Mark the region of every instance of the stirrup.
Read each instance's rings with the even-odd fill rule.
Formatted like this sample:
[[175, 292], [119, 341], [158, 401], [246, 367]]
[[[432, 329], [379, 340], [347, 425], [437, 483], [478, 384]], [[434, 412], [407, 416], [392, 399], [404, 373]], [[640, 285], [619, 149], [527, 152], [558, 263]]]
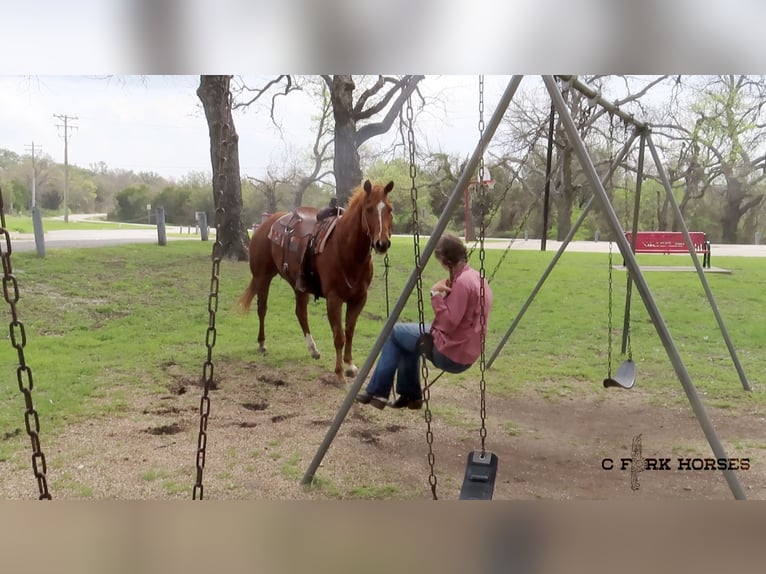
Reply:
[[489, 451], [485, 451], [483, 455], [481, 451], [472, 451], [468, 456], [465, 474], [460, 496], [460, 500], [491, 500], [494, 492], [494, 487], [498, 464], [498, 456]]
[[630, 358], [621, 364], [617, 372], [610, 378], [604, 379], [603, 384], [604, 388], [615, 387], [629, 389], [633, 387], [636, 379], [636, 365]]

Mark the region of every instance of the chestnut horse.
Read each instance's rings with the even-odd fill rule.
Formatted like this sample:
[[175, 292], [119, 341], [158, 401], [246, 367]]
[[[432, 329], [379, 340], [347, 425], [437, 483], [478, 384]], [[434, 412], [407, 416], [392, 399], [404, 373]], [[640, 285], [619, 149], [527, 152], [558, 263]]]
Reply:
[[[367, 300], [367, 292], [373, 276], [372, 250], [382, 255], [389, 249], [393, 221], [392, 210], [388, 195], [394, 186], [393, 180], [384, 186], [371, 184], [368, 180], [353, 192], [344, 211], [327, 237], [323, 237], [321, 246], [314, 234], [317, 209], [302, 206], [293, 212], [279, 212], [272, 215], [258, 227], [250, 241], [249, 260], [252, 280], [238, 302], [246, 313], [256, 295], [259, 321], [258, 343], [260, 352], [266, 353], [264, 327], [270, 283], [278, 273], [295, 289], [295, 311], [311, 356], [317, 360], [320, 353], [310, 332], [307, 307], [310, 295], [326, 297], [327, 316], [331, 326], [336, 354], [335, 373], [339, 380], [344, 381], [344, 371], [341, 359], [345, 365], [345, 376], [355, 376], [358, 370], [352, 360], [352, 345], [356, 322]], [[296, 289], [296, 281], [303, 270], [308, 287], [304, 290]], [[345, 331], [342, 324], [342, 303], [346, 304]], [[291, 251], [301, 253], [298, 260]]]

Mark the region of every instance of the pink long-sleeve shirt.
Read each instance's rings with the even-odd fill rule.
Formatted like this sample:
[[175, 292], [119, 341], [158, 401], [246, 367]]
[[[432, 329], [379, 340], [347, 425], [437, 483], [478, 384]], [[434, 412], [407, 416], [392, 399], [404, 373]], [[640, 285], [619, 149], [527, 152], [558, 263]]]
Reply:
[[[481, 278], [479, 273], [466, 264], [452, 280], [450, 293], [446, 296], [434, 295], [431, 300], [435, 315], [431, 328], [435, 346], [441, 353], [456, 363], [467, 365], [473, 364], [481, 355], [481, 305], [480, 300]], [[484, 280], [484, 319], [485, 334], [493, 297], [492, 291]]]

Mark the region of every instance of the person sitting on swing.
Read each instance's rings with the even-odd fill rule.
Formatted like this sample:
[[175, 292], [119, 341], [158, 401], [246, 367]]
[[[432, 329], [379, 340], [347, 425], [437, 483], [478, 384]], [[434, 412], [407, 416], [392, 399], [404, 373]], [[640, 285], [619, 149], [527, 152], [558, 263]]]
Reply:
[[[460, 373], [471, 367], [481, 354], [482, 338], [485, 334], [492, 302], [492, 292], [486, 280], [481, 278], [480, 273], [469, 266], [466, 248], [459, 237], [447, 233], [438, 242], [433, 255], [449, 273], [449, 277], [436, 282], [431, 289], [431, 303], [434, 313], [434, 319], [431, 325], [424, 325], [424, 331], [433, 337], [433, 351], [429, 358], [435, 367], [450, 373]], [[376, 368], [364, 392], [360, 392], [355, 400], [382, 410], [386, 405], [397, 408], [421, 409], [423, 404], [420, 378], [419, 353], [420, 324], [416, 323], [397, 323], [382, 348]], [[388, 404], [388, 398], [395, 379], [399, 398]], [[482, 330], [481, 314], [482, 310], [481, 291], [482, 280], [484, 283], [484, 334]]]

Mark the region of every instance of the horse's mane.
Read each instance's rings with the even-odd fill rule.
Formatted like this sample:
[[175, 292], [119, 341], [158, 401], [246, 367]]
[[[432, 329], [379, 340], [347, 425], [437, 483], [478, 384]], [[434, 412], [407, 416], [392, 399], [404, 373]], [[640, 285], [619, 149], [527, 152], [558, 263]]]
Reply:
[[346, 211], [353, 211], [358, 210], [363, 203], [365, 195], [363, 185], [358, 185], [352, 192], [351, 196], [348, 201]]

